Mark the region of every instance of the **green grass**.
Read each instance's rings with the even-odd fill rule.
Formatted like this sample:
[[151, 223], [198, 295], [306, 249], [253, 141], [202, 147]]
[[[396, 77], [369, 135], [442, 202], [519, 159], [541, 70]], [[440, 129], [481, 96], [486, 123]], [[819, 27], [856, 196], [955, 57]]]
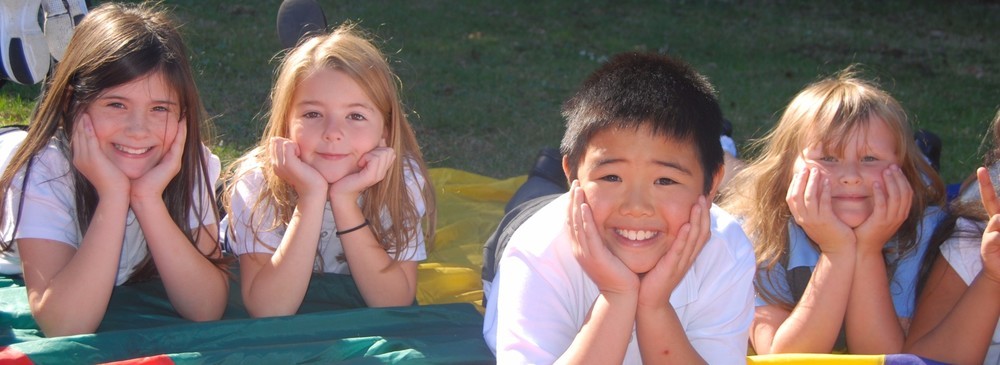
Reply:
[[[665, 52], [685, 59], [715, 83], [725, 113], [735, 124], [737, 141], [743, 146], [751, 138], [759, 137], [772, 125], [786, 103], [803, 85], [858, 62], [905, 106], [916, 126], [933, 130], [945, 140], [942, 176], [950, 183], [964, 178], [979, 162], [979, 144], [1000, 102], [1000, 44], [995, 30], [1000, 28], [1000, 4], [983, 2], [895, 1], [876, 2], [720, 1], [506, 1], [428, 1], [404, 2], [341, 0], [320, 0], [331, 25], [350, 19], [377, 35], [404, 85], [403, 95], [427, 158], [433, 167], [453, 167], [495, 177], [525, 175], [540, 147], [558, 145], [564, 127], [558, 108], [586, 75], [615, 53], [636, 50]], [[255, 143], [262, 129], [261, 115], [276, 64], [272, 59], [279, 48], [275, 28], [278, 0], [220, 1], [184, 0], [166, 2], [183, 22], [203, 98], [220, 134], [214, 150], [228, 161]], [[5, 122], [25, 120], [34, 95], [8, 85], [0, 89], [0, 118]]]

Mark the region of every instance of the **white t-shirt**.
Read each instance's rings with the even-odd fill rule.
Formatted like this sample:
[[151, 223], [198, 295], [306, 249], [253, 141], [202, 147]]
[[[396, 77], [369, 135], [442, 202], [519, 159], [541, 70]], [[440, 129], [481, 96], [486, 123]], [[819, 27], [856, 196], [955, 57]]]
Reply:
[[[31, 238], [51, 240], [67, 244], [75, 249], [79, 247], [83, 234], [79, 229], [76, 214], [75, 192], [70, 166], [70, 162], [58, 146], [58, 142], [54, 140], [33, 157], [28, 182], [24, 184], [25, 169], [21, 169], [14, 178], [5, 196], [6, 201], [1, 236], [4, 241], [10, 241], [18, 211], [18, 205], [24, 200], [15, 239]], [[123, 284], [148, 254], [147, 244], [137, 219], [130, 208], [128, 212], [116, 281], [116, 285]], [[189, 227], [194, 228], [200, 224], [213, 225], [217, 223], [209, 193], [214, 190], [201, 186], [196, 192], [206, 193], [199, 200], [205, 216], [199, 218], [193, 206], [190, 214]], [[0, 136], [0, 155], [2, 159], [1, 171], [6, 168], [14, 151], [23, 140], [26, 133], [14, 132]], [[21, 274], [21, 266], [16, 247], [12, 251], [0, 253], [0, 274]], [[209, 182], [214, 186], [219, 176], [221, 165], [219, 159], [205, 148], [208, 161]]]
[[[565, 223], [569, 197], [564, 194], [540, 210], [523, 224], [512, 236], [502, 256], [488, 301], [484, 321], [484, 336], [488, 345], [496, 353], [499, 364], [517, 363], [544, 364], [553, 362], [564, 353], [579, 332], [599, 292], [596, 286], [583, 270], [573, 255], [570, 231]], [[750, 242], [735, 219], [719, 207], [711, 207], [712, 235], [688, 272], [670, 295], [670, 300], [693, 347], [709, 364], [726, 364], [745, 363], [749, 328], [753, 315], [753, 278], [756, 262]], [[625, 364], [640, 364], [641, 358], [634, 328], [624, 359]]]
[[[971, 232], [983, 232], [984, 226], [980, 223], [960, 217], [956, 222], [955, 233], [940, 247], [942, 255], [966, 284], [969, 286], [982, 269], [981, 246], [981, 235], [968, 234]], [[999, 320], [984, 360], [984, 364], [1000, 364], [1000, 322]]]
[[[224, 220], [222, 225], [227, 236], [229, 249], [237, 256], [247, 253], [258, 253], [273, 254], [281, 242], [287, 228], [287, 224], [281, 224], [278, 228], [270, 229], [275, 214], [271, 208], [253, 215], [254, 223], [250, 223], [252, 210], [264, 185], [263, 174], [258, 163], [248, 160], [238, 170], [243, 171], [254, 170], [242, 176], [237, 183], [230, 203], [231, 213]], [[319, 240], [317, 257], [314, 263], [314, 271], [327, 273], [350, 274], [347, 262], [338, 260], [337, 257], [343, 257], [343, 248], [340, 240], [335, 233], [337, 228], [329, 201], [325, 205], [323, 220]], [[404, 171], [404, 178], [408, 193], [420, 216], [425, 215], [425, 206], [422, 196], [422, 189], [426, 179], [418, 173], [418, 169], [414, 168], [412, 159], [409, 163]], [[425, 244], [421, 225], [417, 224], [416, 233], [412, 241], [408, 243], [399, 259], [409, 261], [426, 260]], [[387, 213], [383, 211], [382, 220], [385, 227], [390, 227], [392, 223]], [[255, 241], [253, 233], [256, 229], [259, 241]]]

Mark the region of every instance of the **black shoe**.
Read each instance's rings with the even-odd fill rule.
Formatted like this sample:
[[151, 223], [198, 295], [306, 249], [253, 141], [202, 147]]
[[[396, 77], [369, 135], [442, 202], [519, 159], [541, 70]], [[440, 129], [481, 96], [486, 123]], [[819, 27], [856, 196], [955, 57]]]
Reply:
[[924, 129], [918, 129], [915, 133], [915, 141], [918, 147], [925, 156], [936, 171], [940, 171], [940, 161], [942, 149], [942, 140], [934, 133]]
[[729, 136], [727, 137], [732, 137], [733, 131], [733, 126], [731, 122], [727, 119], [723, 117], [722, 124], [722, 135]]
[[280, 5], [277, 17], [277, 30], [279, 41], [285, 49], [293, 47], [308, 34], [322, 32], [326, 31], [327, 23], [325, 15], [320, 5], [314, 0], [284, 0]]
[[554, 148], [543, 148], [539, 153], [535, 163], [529, 173], [527, 180], [518, 189], [509, 201], [505, 207], [505, 212], [508, 212], [515, 207], [524, 202], [542, 196], [563, 193], [568, 191], [568, 184], [564, 173], [562, 169], [562, 157], [558, 149]]
[[568, 185], [565, 174], [562, 168], [562, 156], [558, 148], [542, 148], [539, 152], [536, 162], [529, 174], [529, 176], [533, 175], [542, 177], [562, 187], [568, 191]]

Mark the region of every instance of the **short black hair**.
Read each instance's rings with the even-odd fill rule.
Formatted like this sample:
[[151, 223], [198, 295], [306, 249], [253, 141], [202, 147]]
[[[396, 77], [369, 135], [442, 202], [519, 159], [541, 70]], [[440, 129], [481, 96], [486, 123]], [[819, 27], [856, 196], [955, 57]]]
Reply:
[[561, 153], [567, 158], [571, 176], [573, 180], [588, 142], [597, 132], [608, 129], [639, 129], [647, 125], [653, 134], [683, 141], [694, 141], [705, 177], [705, 193], [709, 192], [713, 184], [714, 174], [723, 165], [723, 154], [719, 141], [723, 123], [722, 111], [715, 96], [714, 88], [707, 79], [685, 63], [677, 59], [654, 53], [632, 53], [618, 54], [590, 75], [572, 97], [564, 103], [562, 111], [567, 127], [561, 143]]

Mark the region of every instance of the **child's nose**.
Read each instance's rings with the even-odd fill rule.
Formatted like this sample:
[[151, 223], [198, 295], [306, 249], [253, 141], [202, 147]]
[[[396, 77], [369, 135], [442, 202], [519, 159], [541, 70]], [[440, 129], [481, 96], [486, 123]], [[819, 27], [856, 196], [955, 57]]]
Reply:
[[344, 136], [343, 130], [339, 124], [335, 121], [331, 121], [326, 124], [326, 127], [323, 132], [323, 139], [327, 141], [337, 141], [341, 140]]
[[143, 134], [149, 131], [148, 125], [150, 124], [142, 114], [136, 113], [130, 113], [127, 118], [126, 123], [125, 134], [133, 136]]
[[627, 216], [647, 216], [652, 214], [653, 210], [651, 193], [650, 189], [642, 187], [634, 187], [626, 189], [621, 207], [621, 214]]
[[860, 174], [860, 167], [855, 163], [846, 163], [842, 166], [839, 179], [841, 183], [846, 184], [858, 184], [862, 182], [862, 178]]

